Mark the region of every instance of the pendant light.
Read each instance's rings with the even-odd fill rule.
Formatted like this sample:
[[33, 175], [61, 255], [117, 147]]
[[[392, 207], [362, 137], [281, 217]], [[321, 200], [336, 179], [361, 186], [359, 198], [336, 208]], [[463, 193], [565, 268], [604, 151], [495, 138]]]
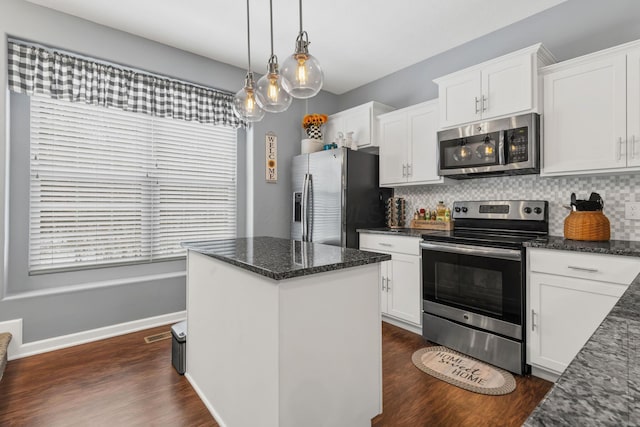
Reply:
[[248, 67], [245, 79], [245, 84], [243, 88], [235, 94], [234, 98], [233, 107], [235, 114], [240, 118], [248, 122], [258, 122], [264, 117], [265, 111], [258, 105], [256, 97], [254, 79], [251, 69], [250, 44], [250, 30], [249, 7], [249, 0], [247, 0], [247, 34], [248, 56]]
[[300, 24], [300, 31], [296, 40], [296, 49], [294, 53], [285, 60], [282, 67], [283, 85], [284, 89], [294, 98], [303, 99], [309, 98], [314, 96], [321, 90], [323, 83], [323, 73], [317, 60], [308, 51], [308, 34], [303, 30], [302, 21], [302, 0], [299, 0]]
[[286, 111], [291, 104], [292, 98], [290, 94], [282, 88], [284, 79], [279, 73], [278, 57], [274, 54], [272, 0], [270, 0], [270, 24], [271, 46], [271, 55], [268, 62], [268, 70], [266, 74], [258, 80], [256, 87], [257, 102], [267, 112], [277, 113]]

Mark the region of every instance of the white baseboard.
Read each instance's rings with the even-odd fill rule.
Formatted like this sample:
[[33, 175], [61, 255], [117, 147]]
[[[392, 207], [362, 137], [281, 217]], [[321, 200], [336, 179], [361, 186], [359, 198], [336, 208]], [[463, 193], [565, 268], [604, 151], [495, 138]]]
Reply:
[[543, 368], [532, 366], [531, 371], [531, 375], [552, 382], [556, 382], [560, 375], [554, 372], [549, 371]]
[[7, 355], [9, 360], [13, 359], [13, 355], [18, 353], [19, 349], [22, 344], [22, 319], [15, 319], [13, 320], [0, 322], [0, 332], [8, 332], [12, 334], [12, 339], [9, 344]]
[[422, 335], [422, 331], [421, 326], [413, 325], [391, 317], [389, 317], [383, 314], [382, 319], [383, 321], [393, 325], [404, 329], [414, 333], [418, 335]]
[[220, 427], [225, 427], [227, 426], [217, 412], [213, 407], [197, 384], [193, 379], [187, 371], [185, 376], [196, 393], [200, 398], [200, 399], [211, 414]]
[[22, 319], [18, 319], [0, 323], [0, 331], [6, 330], [10, 332], [14, 335], [11, 343], [9, 347], [8, 358], [10, 360], [21, 358], [56, 350], [125, 334], [171, 323], [175, 323], [186, 319], [186, 311], [181, 311], [123, 323], [52, 338], [26, 343], [22, 343]]

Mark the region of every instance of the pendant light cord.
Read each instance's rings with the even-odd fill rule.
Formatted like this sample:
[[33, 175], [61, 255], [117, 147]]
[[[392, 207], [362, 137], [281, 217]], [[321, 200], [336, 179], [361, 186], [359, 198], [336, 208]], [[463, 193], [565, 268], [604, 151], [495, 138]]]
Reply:
[[299, 12], [300, 28], [300, 32], [301, 34], [303, 30], [302, 13], [302, 0], [299, 0]]
[[273, 33], [273, 21], [272, 4], [272, 0], [270, 0], [270, 26], [271, 46], [271, 57], [275, 56], [274, 55], [274, 51], [273, 46], [274, 46]]
[[247, 0], [247, 35], [248, 55], [248, 72], [251, 72], [251, 65], [250, 46], [250, 19], [249, 14], [250, 16], [249, 7], [249, 0]]

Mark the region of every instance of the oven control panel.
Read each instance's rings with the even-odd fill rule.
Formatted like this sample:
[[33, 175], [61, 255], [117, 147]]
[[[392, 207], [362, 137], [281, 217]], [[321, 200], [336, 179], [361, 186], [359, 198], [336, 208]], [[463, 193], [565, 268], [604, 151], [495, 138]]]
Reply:
[[548, 216], [548, 202], [539, 200], [523, 201], [518, 201], [510, 200], [508, 201], [458, 201], [454, 202], [452, 216], [455, 219], [492, 219], [525, 220], [545, 220]]

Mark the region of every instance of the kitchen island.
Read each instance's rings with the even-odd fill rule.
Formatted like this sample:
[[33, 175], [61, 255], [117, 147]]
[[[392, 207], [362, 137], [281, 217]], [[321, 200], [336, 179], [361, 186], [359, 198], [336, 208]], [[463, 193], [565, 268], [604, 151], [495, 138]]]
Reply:
[[187, 320], [186, 377], [221, 426], [370, 426], [371, 419], [382, 411], [381, 324], [378, 283], [379, 271], [378, 263], [391, 258], [387, 255], [313, 243], [266, 237], [183, 243], [187, 250]]

